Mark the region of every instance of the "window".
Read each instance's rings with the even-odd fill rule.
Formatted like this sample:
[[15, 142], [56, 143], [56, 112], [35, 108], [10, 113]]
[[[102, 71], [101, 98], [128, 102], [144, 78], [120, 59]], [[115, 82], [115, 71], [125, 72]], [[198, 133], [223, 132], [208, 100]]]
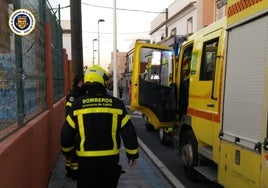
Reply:
[[170, 34], [171, 36], [175, 36], [176, 34], [176, 27], [172, 29]]
[[200, 73], [200, 80], [206, 81], [211, 80], [214, 78], [215, 64], [216, 64], [218, 45], [218, 38], [204, 43], [202, 57]]
[[190, 70], [191, 64], [190, 66], [191, 61], [192, 53], [193, 46], [192, 45], [188, 47], [184, 50], [183, 55], [182, 62], [181, 73], [181, 77], [182, 81], [184, 81], [188, 79], [189, 79], [190, 74]]
[[187, 34], [193, 33], [193, 18], [191, 17], [187, 19]]
[[162, 85], [168, 86], [169, 85], [171, 80], [172, 80], [172, 52], [168, 51], [156, 50], [152, 50], [145, 48], [143, 48], [141, 53], [142, 55], [140, 58], [141, 66], [140, 64], [142, 78], [147, 81], [150, 82], [156, 83]]

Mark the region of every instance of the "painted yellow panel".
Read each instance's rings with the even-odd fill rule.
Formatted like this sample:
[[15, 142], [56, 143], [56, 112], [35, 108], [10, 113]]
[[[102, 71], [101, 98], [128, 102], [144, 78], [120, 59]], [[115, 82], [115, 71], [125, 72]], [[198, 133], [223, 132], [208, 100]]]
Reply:
[[261, 156], [260, 154], [241, 147], [232, 143], [227, 142], [222, 140], [221, 143], [220, 161], [218, 173], [218, 179], [220, 184], [227, 188], [230, 187], [236, 187], [251, 188], [260, 187], [261, 160]]

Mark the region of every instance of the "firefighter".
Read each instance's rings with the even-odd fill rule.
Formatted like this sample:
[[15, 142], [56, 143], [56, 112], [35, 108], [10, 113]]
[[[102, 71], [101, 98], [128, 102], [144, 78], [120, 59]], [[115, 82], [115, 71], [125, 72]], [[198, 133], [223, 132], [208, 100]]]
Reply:
[[[66, 97], [65, 110], [65, 112], [66, 116], [67, 116], [71, 108], [74, 101], [75, 100], [85, 94], [85, 91], [83, 86], [84, 80], [84, 75], [80, 74], [82, 75], [76, 75], [74, 78], [74, 80], [72, 88], [69, 92]], [[69, 177], [73, 178], [71, 179], [76, 179], [76, 173], [78, 168], [78, 164], [75, 155], [71, 156], [66, 156], [65, 161], [66, 176]]]
[[84, 82], [84, 76], [83, 74], [79, 74], [74, 77], [74, 81], [72, 82], [74, 82], [72, 88], [69, 92], [66, 97], [65, 110], [66, 117], [68, 115], [68, 111], [69, 112], [73, 102], [74, 102], [74, 100], [84, 95], [85, 94], [85, 90], [83, 86]]
[[118, 182], [122, 169], [119, 160], [121, 144], [121, 139], [122, 139], [127, 157], [129, 161], [129, 166], [135, 165], [138, 155], [138, 145], [136, 132], [129, 115], [126, 110], [124, 103], [119, 99], [107, 94], [106, 87], [109, 78], [107, 72], [101, 67], [97, 65], [94, 65], [86, 70], [84, 78], [84, 85], [87, 93], [82, 97], [76, 100], [73, 105], [61, 131], [61, 146], [62, 152], [66, 155], [74, 155], [74, 151], [78, 157], [77, 188], [93, 187], [106, 188], [106, 187], [113, 188], [117, 187]]

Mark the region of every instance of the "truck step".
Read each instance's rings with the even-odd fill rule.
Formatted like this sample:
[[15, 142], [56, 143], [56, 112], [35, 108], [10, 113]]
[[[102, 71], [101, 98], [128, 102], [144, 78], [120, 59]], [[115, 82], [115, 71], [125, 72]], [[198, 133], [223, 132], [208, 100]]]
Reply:
[[211, 181], [216, 182], [217, 180], [217, 169], [209, 166], [196, 166], [198, 167], [194, 167], [194, 169], [204, 176]]
[[199, 150], [199, 154], [200, 154], [208, 159], [213, 160], [213, 154], [212, 147], [208, 146], [202, 146], [204, 147], [200, 147]]

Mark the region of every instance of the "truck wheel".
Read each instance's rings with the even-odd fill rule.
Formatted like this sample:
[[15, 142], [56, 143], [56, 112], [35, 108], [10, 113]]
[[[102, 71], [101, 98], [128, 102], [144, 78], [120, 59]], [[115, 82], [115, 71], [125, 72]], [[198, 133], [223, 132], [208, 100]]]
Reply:
[[146, 130], [150, 132], [154, 131], [154, 129], [153, 124], [152, 126], [149, 122], [149, 120], [147, 116], [144, 116], [145, 126]]
[[167, 142], [167, 136], [164, 130], [164, 128], [159, 128], [158, 133], [159, 131], [159, 136], [161, 144], [165, 144], [163, 145], [167, 144], [168, 140]]
[[184, 168], [184, 171], [187, 178], [191, 181], [195, 182], [199, 180], [198, 172], [192, 167], [197, 166], [198, 162], [198, 161], [197, 141], [192, 130], [187, 130], [189, 131], [186, 131], [182, 138], [180, 146], [180, 154]]

